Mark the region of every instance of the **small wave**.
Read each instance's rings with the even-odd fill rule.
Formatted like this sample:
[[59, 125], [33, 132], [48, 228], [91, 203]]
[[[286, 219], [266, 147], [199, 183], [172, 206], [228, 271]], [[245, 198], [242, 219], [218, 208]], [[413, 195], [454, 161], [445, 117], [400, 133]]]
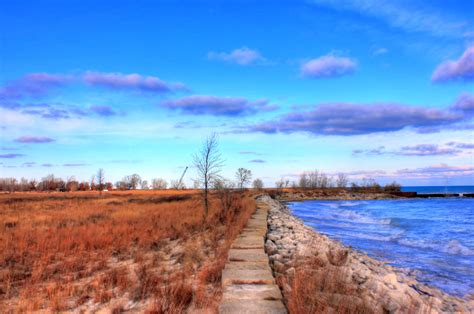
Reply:
[[448, 242], [448, 244], [444, 247], [444, 251], [449, 254], [462, 255], [474, 255], [474, 250], [467, 247], [463, 245], [457, 240], [452, 240]]
[[397, 242], [402, 245], [418, 248], [428, 249], [453, 255], [463, 255], [467, 256], [474, 255], [474, 250], [471, 249], [463, 245], [457, 240], [450, 240], [446, 245], [436, 243], [429, 241], [421, 240], [399, 239]]
[[344, 220], [349, 220], [356, 223], [373, 224], [380, 224], [387, 225], [391, 223], [391, 219], [387, 218], [388, 219], [379, 219], [363, 215], [356, 212], [352, 210], [342, 210], [336, 214], [334, 218], [338, 219], [340, 216]]
[[344, 203], [340, 203], [339, 205], [345, 207], [350, 207], [364, 204], [361, 202], [342, 202]]
[[371, 240], [376, 241], [391, 242], [396, 241], [401, 238], [404, 233], [403, 232], [399, 232], [395, 234], [385, 235], [384, 235], [373, 233], [351, 232], [343, 232], [339, 233], [339, 236], [343, 237], [358, 238], [356, 239]]

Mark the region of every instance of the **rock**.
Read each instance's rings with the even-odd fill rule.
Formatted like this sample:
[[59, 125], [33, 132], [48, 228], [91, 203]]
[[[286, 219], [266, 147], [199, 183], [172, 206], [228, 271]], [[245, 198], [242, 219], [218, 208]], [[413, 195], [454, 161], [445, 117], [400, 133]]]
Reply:
[[368, 278], [367, 276], [361, 275], [357, 273], [353, 273], [352, 275], [352, 279], [358, 284], [362, 284], [366, 282]]
[[[349, 297], [354, 299], [363, 300], [365, 304], [371, 305], [381, 311], [383, 307], [388, 312], [402, 312], [408, 310], [421, 313], [423, 309], [433, 312], [469, 312], [474, 310], [474, 301], [470, 304], [460, 299], [452, 297], [436, 289], [419, 284], [414, 277], [412, 272], [403, 271], [371, 258], [365, 254], [346, 247], [337, 241], [320, 234], [312, 228], [305, 226], [303, 222], [293, 216], [289, 210], [279, 202], [265, 195], [257, 200], [268, 205], [267, 231], [265, 248], [270, 256], [271, 265], [274, 272], [283, 279], [282, 288], [286, 295], [291, 292], [291, 286], [284, 282], [294, 275], [299, 267], [307, 267], [309, 258], [312, 266], [322, 270], [337, 269], [338, 273], [347, 274], [348, 281], [356, 285], [355, 294]], [[368, 195], [344, 192], [334, 196], [325, 196], [326, 198], [339, 199], [374, 199], [386, 196], [380, 195]], [[328, 293], [332, 297], [337, 299], [336, 294]], [[334, 308], [327, 312], [338, 311]], [[322, 196], [313, 195], [317, 198]], [[307, 199], [308, 195], [302, 198]]]
[[283, 257], [279, 254], [275, 254], [270, 256], [269, 257], [270, 261], [280, 261], [282, 258]]
[[277, 272], [282, 273], [286, 272], [285, 271], [288, 267], [284, 264], [278, 261], [275, 261], [273, 264], [273, 269]]
[[273, 255], [277, 253], [278, 252], [277, 247], [273, 241], [269, 240], [267, 240], [265, 244], [265, 250], [268, 255]]
[[385, 275], [383, 278], [386, 282], [392, 285], [396, 285], [397, 283], [397, 277], [394, 273], [390, 273], [390, 274]]

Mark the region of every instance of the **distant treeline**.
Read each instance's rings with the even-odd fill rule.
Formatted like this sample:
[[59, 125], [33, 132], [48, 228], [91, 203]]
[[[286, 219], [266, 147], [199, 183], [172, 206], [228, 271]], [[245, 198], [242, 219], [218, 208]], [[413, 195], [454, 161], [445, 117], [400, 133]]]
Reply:
[[[115, 189], [122, 190], [134, 190], [139, 188], [144, 189], [165, 189], [168, 187], [168, 183], [163, 179], [159, 178], [153, 179], [150, 185], [147, 180], [142, 180], [140, 176], [137, 174], [130, 175], [115, 183], [105, 181], [104, 176], [104, 172], [99, 171], [97, 175], [92, 176], [91, 180], [87, 181], [77, 181], [74, 177], [70, 177], [65, 180], [52, 174], [45, 177], [40, 180], [33, 179], [29, 180], [24, 178], [18, 180], [15, 178], [0, 178], [0, 191], [8, 191], [12, 192], [19, 191], [84, 191], [96, 190], [99, 191]], [[183, 186], [179, 187], [173, 181], [169, 188], [183, 188]]]
[[[141, 189], [146, 190], [151, 189], [156, 190], [169, 189], [186, 189], [186, 185], [178, 180], [172, 180], [169, 185], [166, 180], [157, 177], [149, 182], [143, 179], [137, 174], [129, 175], [114, 183], [106, 181], [104, 171], [100, 168], [96, 175], [93, 175], [89, 181], [78, 181], [73, 176], [69, 177], [65, 180], [52, 174], [45, 177], [38, 181], [34, 179], [30, 180], [23, 178], [19, 180], [15, 178], [0, 178], [0, 191], [8, 191], [12, 192], [19, 191], [86, 191], [95, 190], [99, 191], [115, 189], [120, 190], [132, 190]], [[395, 182], [382, 186], [371, 178], [365, 178], [358, 182], [349, 182], [348, 176], [342, 173], [335, 176], [330, 176], [322, 172], [316, 170], [303, 172], [296, 181], [291, 181], [285, 177], [274, 183], [277, 189], [290, 188], [313, 189], [348, 188], [355, 192], [369, 191], [370, 192], [397, 192], [401, 191], [401, 185]], [[210, 183], [210, 188], [220, 190], [224, 189], [245, 188], [251, 183], [254, 189], [263, 189], [264, 185], [262, 180], [258, 178], [252, 181], [252, 174], [249, 169], [239, 168], [236, 173], [236, 182], [219, 177], [214, 180]], [[199, 183], [195, 182], [192, 188], [202, 188]]]
[[372, 192], [397, 192], [401, 191], [401, 185], [395, 182], [383, 186], [378, 183], [372, 178], [365, 178], [358, 182], [349, 182], [349, 178], [346, 174], [342, 173], [335, 176], [330, 176], [317, 170], [312, 171], [307, 171], [302, 173], [297, 180], [291, 181], [289, 179], [283, 178], [276, 182], [275, 183], [276, 188], [280, 189], [285, 188], [317, 189], [342, 188], [349, 188], [355, 192], [367, 191]]

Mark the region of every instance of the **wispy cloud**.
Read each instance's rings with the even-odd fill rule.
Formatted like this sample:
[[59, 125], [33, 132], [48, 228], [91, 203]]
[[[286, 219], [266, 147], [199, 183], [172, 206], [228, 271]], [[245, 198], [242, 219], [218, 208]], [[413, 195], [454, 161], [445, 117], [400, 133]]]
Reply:
[[7, 159], [12, 159], [21, 157], [25, 156], [24, 154], [12, 153], [10, 154], [0, 154], [0, 158]]
[[261, 155], [263, 154], [253, 151], [239, 151], [239, 154], [246, 155]]
[[313, 0], [312, 2], [316, 4], [321, 5], [337, 10], [353, 11], [371, 18], [374, 18], [384, 22], [391, 27], [404, 30], [408, 32], [421, 32], [440, 37], [453, 37], [458, 38], [463, 37], [464, 33], [470, 30], [469, 21], [463, 21], [449, 17], [441, 12], [428, 7], [427, 2], [405, 1], [391, 1], [369, 0]]
[[65, 167], [78, 167], [87, 166], [90, 164], [82, 163], [66, 163], [62, 165]]
[[474, 149], [474, 143], [470, 143], [454, 142], [449, 142], [445, 145], [455, 147], [459, 149]]
[[360, 150], [354, 150], [353, 153], [355, 155], [362, 155], [360, 154], [369, 155], [387, 155], [410, 156], [420, 157], [427, 156], [455, 156], [462, 153], [461, 147], [445, 144], [449, 147], [445, 147], [435, 144], [417, 144], [419, 145], [408, 146], [404, 146], [397, 150], [386, 150], [384, 146], [379, 147], [374, 149]]
[[265, 61], [265, 58], [263, 58], [259, 51], [247, 48], [248, 47], [243, 47], [234, 50], [228, 53], [224, 52], [214, 52], [212, 51], [208, 53], [207, 57], [211, 60], [215, 60], [242, 65], [248, 65], [255, 64], [259, 62]]
[[435, 69], [432, 75], [431, 80], [436, 83], [440, 83], [459, 80], [460, 81], [474, 81], [474, 45], [467, 48], [462, 55], [458, 60], [449, 60], [442, 63]]
[[17, 139], [16, 137], [15, 142], [22, 143], [32, 143], [37, 144], [54, 142], [55, 140], [51, 138], [47, 137], [31, 136], [23, 136], [18, 138]]
[[446, 163], [437, 165], [412, 169], [403, 169], [396, 171], [395, 175], [408, 177], [415, 178], [428, 178], [426, 179], [443, 178], [458, 177], [462, 176], [466, 177], [470, 177], [474, 175], [474, 166], [448, 166]]
[[266, 161], [261, 159], [253, 159], [248, 161], [251, 163], [266, 163]]
[[[7, 106], [7, 109], [19, 112], [23, 114], [38, 116], [45, 119], [56, 120], [79, 118], [90, 116], [94, 114], [105, 117], [117, 115], [118, 114], [111, 106], [103, 105], [92, 105], [89, 107], [84, 109], [77, 106], [68, 105], [60, 103], [29, 103], [25, 104], [19, 104], [13, 108]], [[0, 107], [4, 107], [1, 102]]]
[[105, 106], [95, 105], [91, 105], [89, 109], [93, 112], [101, 116], [107, 117], [109, 116], [113, 116], [117, 114], [113, 109], [111, 106]]
[[373, 55], [375, 56], [379, 56], [382, 55], [387, 54], [389, 50], [386, 48], [382, 48], [384, 47], [376, 49], [373, 51]]
[[174, 110], [178, 110], [186, 114], [197, 115], [233, 116], [240, 116], [251, 115], [259, 112], [275, 110], [277, 108], [275, 105], [271, 105], [268, 101], [264, 99], [253, 101], [238, 97], [224, 97], [204, 95], [195, 95], [191, 96], [185, 97], [179, 99], [166, 101], [162, 103], [162, 106]]
[[170, 83], [153, 76], [144, 76], [135, 73], [131, 74], [95, 72], [90, 71], [85, 73], [83, 77], [84, 81], [90, 85], [103, 87], [116, 90], [133, 90], [145, 92], [160, 93], [170, 92], [174, 90], [187, 89], [182, 83]]
[[437, 131], [439, 127], [448, 126], [467, 120], [464, 114], [446, 110], [434, 109], [396, 104], [377, 103], [369, 104], [332, 103], [313, 106], [312, 110], [304, 112], [299, 111], [283, 115], [276, 119], [258, 124], [249, 127], [247, 131], [269, 133], [283, 133], [306, 132], [318, 135], [340, 135], [344, 136], [397, 131], [407, 128], [412, 128], [419, 132]]
[[332, 55], [326, 55], [315, 59], [310, 60], [302, 64], [301, 69], [301, 76], [309, 78], [325, 78], [338, 77], [351, 74], [355, 72], [357, 65], [356, 61], [346, 57], [339, 57]]

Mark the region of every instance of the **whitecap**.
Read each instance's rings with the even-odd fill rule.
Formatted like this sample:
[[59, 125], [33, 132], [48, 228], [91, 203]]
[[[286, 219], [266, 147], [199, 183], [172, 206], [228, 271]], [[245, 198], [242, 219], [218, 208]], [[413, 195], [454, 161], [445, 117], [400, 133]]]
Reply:
[[457, 240], [452, 240], [448, 242], [448, 243], [444, 248], [444, 252], [449, 253], [447, 254], [462, 255], [474, 255], [474, 250], [467, 247], [463, 245]]

